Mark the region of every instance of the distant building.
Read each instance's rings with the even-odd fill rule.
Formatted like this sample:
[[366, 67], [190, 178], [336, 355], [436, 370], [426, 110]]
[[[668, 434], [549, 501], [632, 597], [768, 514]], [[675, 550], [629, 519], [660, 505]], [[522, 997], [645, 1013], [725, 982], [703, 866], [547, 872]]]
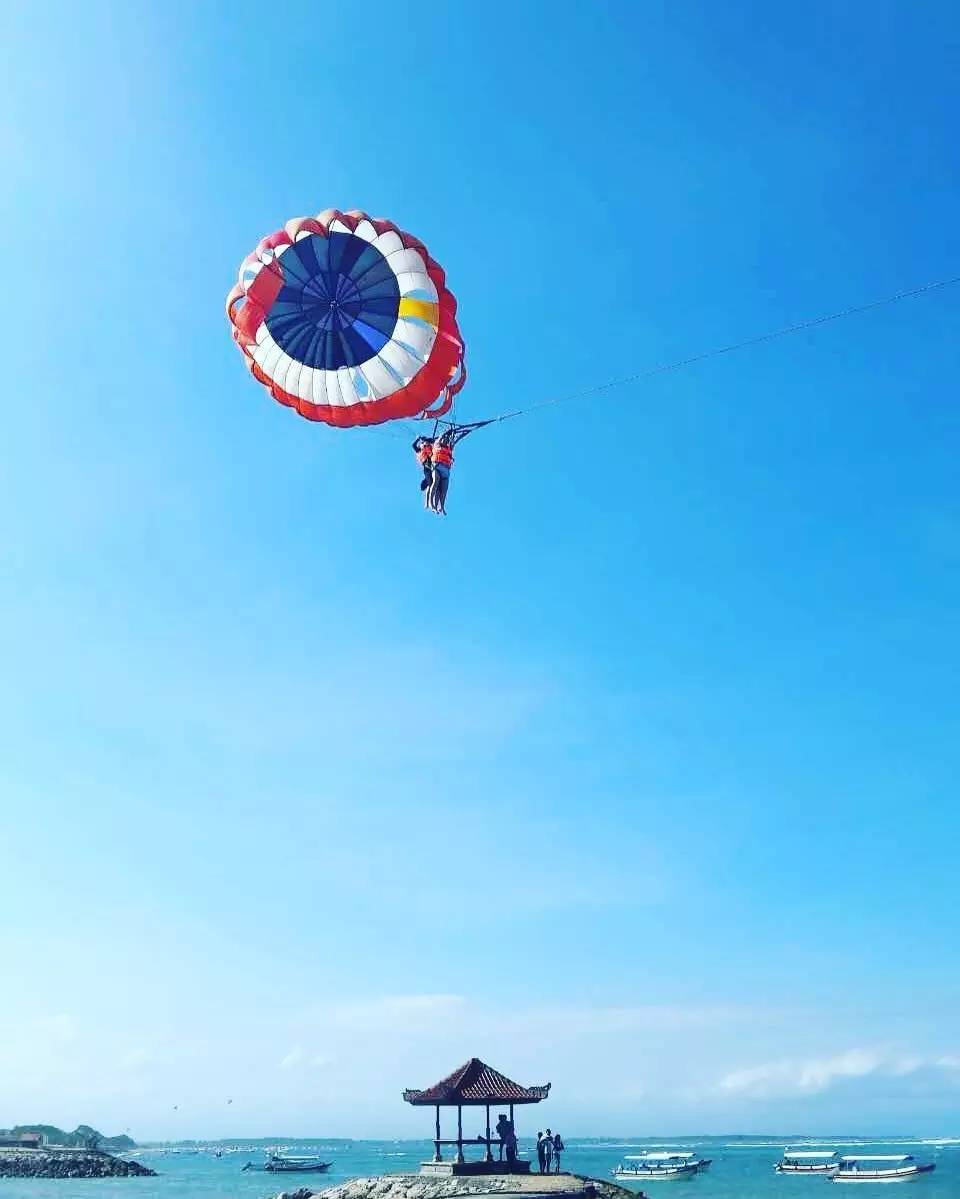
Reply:
[[38, 1149], [43, 1146], [43, 1137], [41, 1133], [26, 1132], [18, 1133], [0, 1132], [0, 1148], [21, 1148]]

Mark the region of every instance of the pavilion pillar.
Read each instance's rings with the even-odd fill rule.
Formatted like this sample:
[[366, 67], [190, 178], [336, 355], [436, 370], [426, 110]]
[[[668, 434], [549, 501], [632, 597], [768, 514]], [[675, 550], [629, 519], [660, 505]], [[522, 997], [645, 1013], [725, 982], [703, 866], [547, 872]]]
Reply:
[[442, 1161], [440, 1138], [440, 1107], [438, 1103], [436, 1107], [435, 1136], [435, 1152], [434, 1161], [438, 1162]]
[[490, 1145], [490, 1106], [488, 1102], [486, 1105], [486, 1147], [485, 1162], [492, 1162], [493, 1158]]
[[457, 1163], [464, 1163], [463, 1146], [462, 1123], [462, 1106], [458, 1104], [457, 1110], [458, 1114], [457, 1134]]

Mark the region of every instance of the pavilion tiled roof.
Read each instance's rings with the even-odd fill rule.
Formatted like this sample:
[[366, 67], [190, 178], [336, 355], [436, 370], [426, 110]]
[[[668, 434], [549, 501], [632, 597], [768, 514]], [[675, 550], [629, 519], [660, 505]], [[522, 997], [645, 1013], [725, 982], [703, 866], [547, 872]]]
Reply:
[[403, 1097], [405, 1101], [414, 1105], [466, 1106], [502, 1103], [523, 1104], [536, 1103], [548, 1097], [550, 1083], [541, 1086], [523, 1087], [477, 1058], [471, 1058], [468, 1062], [434, 1085], [423, 1090], [404, 1090]]

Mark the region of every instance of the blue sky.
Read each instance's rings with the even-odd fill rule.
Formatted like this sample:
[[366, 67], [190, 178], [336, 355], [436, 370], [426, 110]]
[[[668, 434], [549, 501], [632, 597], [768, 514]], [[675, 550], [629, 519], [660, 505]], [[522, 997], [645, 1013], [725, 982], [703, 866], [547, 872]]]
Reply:
[[427, 1129], [398, 1099], [477, 1053], [524, 1082], [553, 1081], [552, 1123], [580, 1134], [744, 1130], [958, 1131], [960, 967], [955, 947], [960, 563], [956, 378], [960, 290], [939, 293], [479, 433], [460, 452], [445, 523], [422, 513], [412, 455], [398, 435], [316, 428], [276, 405], [249, 380], [228, 334], [221, 304], [243, 254], [287, 218], [333, 205], [386, 215], [428, 242], [457, 293], [472, 373], [460, 412], [479, 419], [958, 271], [957, 70], [960, 24], [952, 4], [692, 4], [284, 5], [282, 21], [257, 4], [15, 5], [0, 50], [1, 215], [7, 232], [5, 454], [0, 489], [0, 801], [6, 985], [1, 996], [0, 1120], [84, 1121], [145, 1136], [298, 1133], [419, 1135]]

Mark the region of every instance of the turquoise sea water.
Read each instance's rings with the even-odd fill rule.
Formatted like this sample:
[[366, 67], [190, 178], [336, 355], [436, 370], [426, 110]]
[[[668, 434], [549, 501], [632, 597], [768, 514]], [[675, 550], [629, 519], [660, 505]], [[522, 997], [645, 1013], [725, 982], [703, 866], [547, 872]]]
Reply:
[[[0, 1199], [263, 1199], [303, 1185], [319, 1188], [359, 1176], [415, 1171], [420, 1161], [432, 1155], [432, 1142], [354, 1141], [320, 1141], [288, 1142], [289, 1151], [318, 1152], [334, 1163], [329, 1175], [291, 1175], [280, 1177], [241, 1170], [247, 1160], [263, 1160], [262, 1149], [241, 1149], [216, 1158], [211, 1151], [140, 1150], [132, 1156], [159, 1172], [157, 1178], [93, 1180], [28, 1180], [0, 1179]], [[651, 1199], [802, 1199], [807, 1193], [848, 1196], [850, 1188], [838, 1189], [821, 1178], [778, 1176], [772, 1170], [785, 1143], [780, 1139], [678, 1138], [668, 1144], [698, 1149], [714, 1160], [710, 1170], [688, 1182], [647, 1182], [644, 1187]], [[936, 1161], [938, 1170], [910, 1185], [909, 1199], [960, 1199], [960, 1143], [932, 1142], [859, 1142], [824, 1141], [830, 1147], [876, 1153], [912, 1152], [920, 1159]], [[570, 1137], [563, 1163], [565, 1169], [598, 1177], [607, 1177], [623, 1155], [649, 1148], [655, 1142], [638, 1140], [580, 1140]], [[531, 1156], [529, 1143], [520, 1143], [523, 1155]], [[867, 1196], [876, 1193], [876, 1187], [867, 1187]]]

